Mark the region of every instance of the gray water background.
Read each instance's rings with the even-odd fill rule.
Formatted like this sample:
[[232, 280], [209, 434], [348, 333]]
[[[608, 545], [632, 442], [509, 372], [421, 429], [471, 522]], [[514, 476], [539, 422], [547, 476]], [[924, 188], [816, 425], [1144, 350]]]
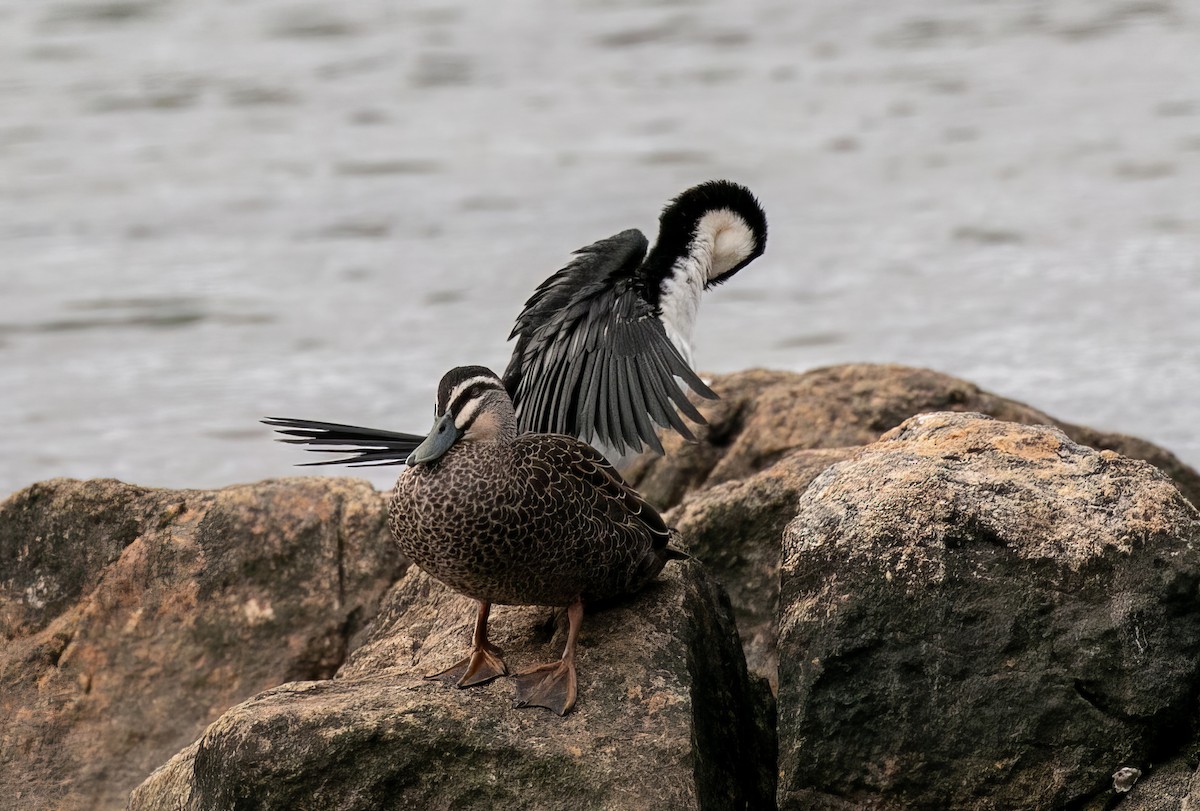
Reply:
[[[631, 226], [652, 233], [667, 198], [701, 180], [727, 176], [759, 194], [772, 225], [768, 254], [705, 300], [695, 342], [698, 366], [715, 373], [759, 366], [799, 370], [848, 361], [896, 362], [947, 371], [1071, 421], [1148, 437], [1197, 466], [1200, 458], [1200, 102], [1200, 4], [1187, 0], [795, 2], [393, 2], [0, 0], [0, 422], [4, 427], [0, 495], [49, 476], [113, 476], [149, 486], [210, 487], [299, 472], [300, 451], [271, 442], [261, 415], [303, 416], [418, 431], [428, 428], [437, 378], [453, 364], [505, 365], [507, 332], [523, 300], [578, 247]], [[370, 474], [385, 487], [397, 469]]]

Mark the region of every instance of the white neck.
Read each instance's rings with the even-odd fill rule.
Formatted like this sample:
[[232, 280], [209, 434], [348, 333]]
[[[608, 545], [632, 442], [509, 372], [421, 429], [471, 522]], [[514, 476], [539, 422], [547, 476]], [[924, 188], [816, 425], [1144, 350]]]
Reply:
[[692, 336], [702, 294], [709, 281], [727, 272], [750, 256], [755, 246], [755, 238], [752, 230], [741, 216], [726, 208], [706, 212], [698, 222], [686, 254], [678, 259], [661, 285], [660, 305], [662, 312], [662, 320], [668, 336], [690, 366], [694, 366], [692, 354]]
[[667, 277], [662, 281], [660, 304], [662, 314], [661, 318], [668, 336], [689, 366], [693, 366], [692, 347], [692, 336], [704, 286], [708, 278], [711, 261], [707, 251], [697, 254], [695, 242], [688, 253], [678, 260]]

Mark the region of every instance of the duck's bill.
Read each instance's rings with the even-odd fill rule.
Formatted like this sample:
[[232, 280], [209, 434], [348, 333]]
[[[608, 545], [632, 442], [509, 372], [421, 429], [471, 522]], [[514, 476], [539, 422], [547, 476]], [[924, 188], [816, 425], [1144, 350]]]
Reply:
[[457, 427], [451, 414], [446, 414], [437, 420], [428, 436], [407, 458], [405, 463], [410, 466], [428, 463], [437, 460], [447, 452], [462, 435], [461, 430]]

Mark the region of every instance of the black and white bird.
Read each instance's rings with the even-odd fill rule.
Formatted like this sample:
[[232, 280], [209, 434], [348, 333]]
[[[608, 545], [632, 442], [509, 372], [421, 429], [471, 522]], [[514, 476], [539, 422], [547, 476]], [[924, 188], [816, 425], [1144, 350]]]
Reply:
[[[538, 286], [518, 317], [509, 339], [517, 342], [502, 381], [514, 404], [520, 432], [568, 434], [590, 442], [594, 439], [618, 452], [642, 450], [643, 444], [662, 454], [655, 426], [672, 429], [691, 441], [694, 437], [683, 417], [700, 424], [705, 422], [679, 383], [708, 399], [717, 397], [692, 369], [692, 335], [703, 292], [726, 281], [764, 252], [767, 234], [766, 214], [750, 191], [738, 184], [720, 179], [691, 187], [669, 203], [661, 214], [657, 242], [652, 248], [640, 230], [630, 229], [576, 251], [574, 260]], [[292, 418], [271, 418], [263, 420], [288, 437], [282, 441], [306, 446], [310, 450], [352, 455], [310, 464], [401, 464], [425, 436]]]

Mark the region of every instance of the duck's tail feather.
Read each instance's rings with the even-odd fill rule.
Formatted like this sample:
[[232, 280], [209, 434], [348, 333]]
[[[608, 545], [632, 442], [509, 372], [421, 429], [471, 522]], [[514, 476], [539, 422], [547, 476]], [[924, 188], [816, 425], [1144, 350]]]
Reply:
[[285, 437], [277, 440], [284, 443], [308, 446], [304, 450], [327, 453], [351, 454], [341, 458], [302, 463], [301, 466], [343, 464], [353, 466], [377, 466], [403, 464], [407, 458], [426, 437], [417, 435], [334, 423], [278, 417], [263, 418], [263, 423], [271, 426]]

